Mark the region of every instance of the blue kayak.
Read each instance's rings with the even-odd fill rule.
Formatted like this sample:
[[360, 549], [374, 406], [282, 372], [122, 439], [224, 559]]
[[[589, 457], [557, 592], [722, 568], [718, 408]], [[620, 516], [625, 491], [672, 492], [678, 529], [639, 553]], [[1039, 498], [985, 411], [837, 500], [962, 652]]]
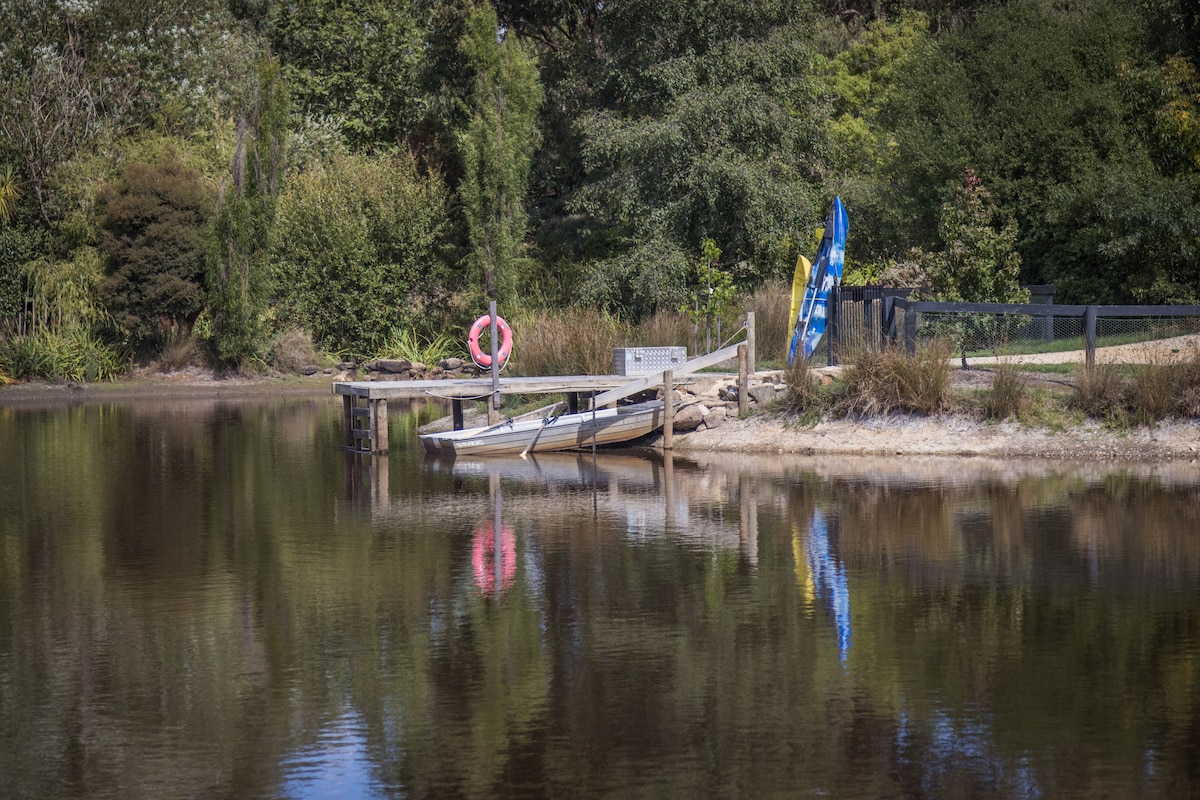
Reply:
[[834, 288], [840, 284], [843, 272], [845, 246], [848, 230], [848, 217], [839, 196], [835, 198], [828, 215], [819, 251], [809, 278], [803, 301], [794, 323], [793, 332], [788, 351], [788, 365], [792, 366], [800, 353], [805, 360], [810, 359], [826, 329], [830, 296]]

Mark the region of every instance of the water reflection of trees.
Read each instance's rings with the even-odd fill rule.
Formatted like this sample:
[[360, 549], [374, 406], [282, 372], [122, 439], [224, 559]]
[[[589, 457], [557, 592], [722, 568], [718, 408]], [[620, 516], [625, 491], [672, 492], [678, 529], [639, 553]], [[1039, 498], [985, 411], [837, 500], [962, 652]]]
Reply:
[[[0, 771], [19, 796], [273, 795], [302, 772], [298, 764], [341, 735], [379, 793], [484, 796], [523, 785], [533, 793], [940, 795], [1128, 794], [1139, 781], [1166, 794], [1195, 780], [1197, 620], [1194, 493], [1134, 477], [1094, 481], [1065, 476], [943, 484], [823, 476], [810, 469], [671, 466], [656, 460], [556, 481], [505, 478], [503, 524], [513, 527], [517, 568], [512, 588], [488, 598], [474, 584], [472, 532], [492, 508], [488, 477], [429, 471], [393, 458], [386, 509], [346, 500], [341, 456], [313, 456], [338, 442], [339, 419], [265, 407], [173, 416], [168, 426], [147, 415], [100, 408], [0, 430], [0, 444], [16, 459], [0, 466], [2, 557], [0, 561]], [[836, 614], [803, 584], [817, 552], [841, 567], [853, 636], [843, 648]], [[824, 545], [811, 540], [818, 512], [826, 523]]]

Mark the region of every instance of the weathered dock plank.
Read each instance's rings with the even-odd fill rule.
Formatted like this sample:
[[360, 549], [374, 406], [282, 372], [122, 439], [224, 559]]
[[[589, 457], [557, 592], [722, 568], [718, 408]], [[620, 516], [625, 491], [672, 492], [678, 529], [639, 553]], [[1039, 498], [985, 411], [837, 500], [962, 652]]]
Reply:
[[[448, 399], [484, 399], [493, 391], [490, 378], [468, 379], [382, 381], [357, 381], [335, 382], [332, 389], [335, 394], [365, 398], [369, 400], [433, 398]], [[501, 394], [542, 394], [603, 392], [629, 383], [630, 378], [626, 376], [606, 376], [585, 375], [581, 376], [507, 377], [500, 379]]]

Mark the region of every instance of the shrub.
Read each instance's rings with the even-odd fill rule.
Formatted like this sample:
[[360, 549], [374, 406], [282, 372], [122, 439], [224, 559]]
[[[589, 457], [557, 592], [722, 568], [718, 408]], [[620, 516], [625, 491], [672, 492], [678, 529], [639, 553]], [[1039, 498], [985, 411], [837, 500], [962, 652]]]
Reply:
[[392, 328], [430, 328], [448, 277], [435, 250], [447, 221], [445, 188], [438, 178], [421, 173], [413, 157], [341, 156], [297, 175], [279, 200], [272, 252], [285, 312], [311, 332], [318, 345], [326, 350], [362, 356], [380, 350]]
[[131, 163], [118, 181], [102, 190], [98, 202], [104, 213], [99, 231], [106, 275], [102, 293], [115, 322], [128, 333], [135, 347], [171, 336], [180, 324], [190, 325], [200, 313], [204, 302], [204, 234], [214, 206], [214, 192], [197, 171], [172, 158], [158, 164]]
[[878, 350], [863, 350], [856, 362], [846, 369], [846, 392], [839, 405], [839, 410], [848, 415], [885, 415], [893, 411], [901, 411], [930, 414], [946, 407], [949, 398], [950, 376], [949, 354], [952, 348], [947, 340], [935, 340], [912, 355], [901, 347], [891, 346]]

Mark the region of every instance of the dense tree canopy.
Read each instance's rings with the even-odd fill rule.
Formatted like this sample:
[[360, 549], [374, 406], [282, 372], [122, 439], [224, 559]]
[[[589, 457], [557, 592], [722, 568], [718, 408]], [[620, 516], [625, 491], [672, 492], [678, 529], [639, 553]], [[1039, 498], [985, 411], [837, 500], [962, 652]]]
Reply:
[[[285, 301], [328, 348], [363, 350], [387, 335], [397, 316], [369, 312], [375, 304], [438, 304], [441, 313], [398, 318], [423, 337], [468, 320], [489, 290], [512, 305], [587, 303], [633, 319], [682, 306], [697, 288], [701, 263], [746, 292], [810, 254], [831, 196], [841, 194], [853, 219], [847, 253], [853, 275], [870, 277], [914, 250], [947, 254], [946, 215], [970, 170], [996, 208], [997, 265], [1020, 264], [1021, 281], [1056, 283], [1064, 301], [1195, 302], [1200, 295], [1200, 87], [1197, 11], [1186, 0], [761, 0], [449, 1], [219, 0], [59, 3], [0, 0], [0, 175], [4, 176], [0, 242], [0, 339], [69, 319], [109, 331], [114, 317], [134, 344], [150, 320], [196, 320], [213, 353], [228, 364], [258, 356], [283, 323], [277, 304]], [[217, 188], [213, 215], [202, 215], [209, 270], [190, 278], [188, 299], [160, 291], [163, 275], [179, 274], [179, 252], [114, 212], [124, 203], [150, 202], [132, 156], [146, 137], [170, 138], [193, 153], [186, 171], [141, 158], [158, 180]], [[336, 227], [343, 270], [336, 303], [311, 276], [323, 254], [312, 237], [332, 234]], [[408, 199], [430, 207], [390, 212], [385, 187], [425, 187]], [[401, 246], [380, 219], [420, 219], [414, 241]], [[286, 221], [275, 212], [295, 180]], [[65, 304], [87, 313], [49, 313]]]

